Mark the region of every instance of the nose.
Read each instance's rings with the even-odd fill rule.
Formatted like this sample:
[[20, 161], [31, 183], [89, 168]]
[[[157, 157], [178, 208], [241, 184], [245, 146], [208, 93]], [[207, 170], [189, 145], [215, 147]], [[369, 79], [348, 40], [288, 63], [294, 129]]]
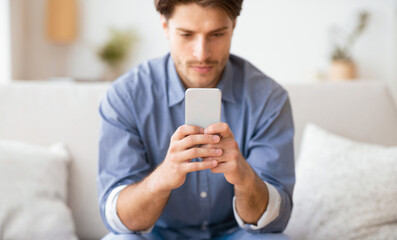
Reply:
[[193, 54], [196, 59], [200, 61], [204, 61], [208, 59], [211, 55], [210, 46], [208, 40], [204, 37], [200, 37], [202, 36], [198, 37], [197, 38], [194, 43], [194, 47]]

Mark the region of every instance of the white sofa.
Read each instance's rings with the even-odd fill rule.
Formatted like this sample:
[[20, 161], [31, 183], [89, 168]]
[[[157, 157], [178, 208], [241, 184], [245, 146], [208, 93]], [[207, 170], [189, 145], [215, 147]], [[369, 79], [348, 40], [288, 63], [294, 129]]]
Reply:
[[[68, 206], [72, 209], [77, 235], [81, 239], [99, 239], [107, 232], [101, 220], [97, 203], [96, 179], [97, 167], [97, 145], [99, 133], [100, 119], [98, 112], [98, 104], [108, 88], [109, 83], [78, 83], [15, 82], [8, 84], [0, 85], [0, 139], [13, 139], [40, 145], [47, 146], [60, 141], [65, 143], [73, 158], [71, 165], [69, 176]], [[375, 82], [353, 82], [351, 83], [325, 83], [290, 85], [285, 86], [289, 93], [291, 99], [296, 130], [296, 153], [298, 153], [303, 126], [309, 121], [333, 132], [356, 140], [387, 145], [397, 145], [397, 110], [387, 88], [384, 84]], [[293, 233], [289, 233], [290, 237], [294, 238]]]

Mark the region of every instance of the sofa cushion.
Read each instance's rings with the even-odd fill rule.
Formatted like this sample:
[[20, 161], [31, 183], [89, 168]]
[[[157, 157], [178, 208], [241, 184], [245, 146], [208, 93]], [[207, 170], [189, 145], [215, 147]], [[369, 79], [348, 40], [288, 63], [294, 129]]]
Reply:
[[305, 239], [397, 239], [397, 147], [386, 147], [358, 142], [332, 134], [314, 125], [309, 124], [305, 129], [300, 152], [299, 160], [296, 170], [296, 184], [293, 198], [294, 206], [290, 221], [286, 231], [289, 236], [296, 240]]
[[60, 144], [54, 145], [48, 149], [43, 147], [31, 145], [25, 143], [7, 140], [0, 140], [0, 239], [77, 239], [74, 232], [75, 231], [71, 212], [65, 203], [67, 196], [67, 186], [68, 164], [70, 161], [70, 157], [65, 147]]

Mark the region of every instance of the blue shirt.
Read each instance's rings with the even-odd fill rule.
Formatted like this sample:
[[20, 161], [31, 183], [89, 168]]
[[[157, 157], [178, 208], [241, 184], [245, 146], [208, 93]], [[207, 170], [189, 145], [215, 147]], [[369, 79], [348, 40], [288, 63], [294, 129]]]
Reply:
[[[177, 128], [184, 124], [184, 87], [177, 73], [172, 59], [168, 53], [166, 56], [143, 63], [125, 74], [112, 84], [100, 106], [102, 121], [99, 146], [98, 192], [101, 215], [108, 229], [112, 230], [105, 218], [105, 206], [107, 197], [116, 186], [137, 183], [153, 171], [165, 158], [171, 137]], [[217, 87], [222, 90], [222, 107], [221, 120], [230, 126], [242, 154], [261, 179], [269, 183], [277, 189], [281, 198], [280, 212], [278, 218], [257, 232], [282, 232], [287, 225], [292, 208], [292, 193], [295, 181], [294, 167], [293, 140], [294, 131], [290, 104], [286, 91], [279, 85], [246, 61], [231, 54]], [[166, 206], [155, 226], [155, 231], [172, 231], [184, 236], [207, 238], [216, 236], [236, 227], [237, 224], [233, 214], [232, 201], [234, 194], [234, 187], [224, 179], [223, 174], [215, 174], [208, 170], [188, 173], [185, 183], [181, 187], [172, 191]], [[199, 197], [202, 192], [208, 193], [206, 197]]]

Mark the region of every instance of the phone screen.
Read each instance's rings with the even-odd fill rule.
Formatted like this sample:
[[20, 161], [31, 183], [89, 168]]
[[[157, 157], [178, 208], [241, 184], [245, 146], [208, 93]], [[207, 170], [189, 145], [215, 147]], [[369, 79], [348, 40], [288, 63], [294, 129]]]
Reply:
[[217, 88], [188, 88], [185, 93], [185, 124], [189, 125], [193, 125], [205, 128], [214, 123], [221, 122], [221, 90]]

